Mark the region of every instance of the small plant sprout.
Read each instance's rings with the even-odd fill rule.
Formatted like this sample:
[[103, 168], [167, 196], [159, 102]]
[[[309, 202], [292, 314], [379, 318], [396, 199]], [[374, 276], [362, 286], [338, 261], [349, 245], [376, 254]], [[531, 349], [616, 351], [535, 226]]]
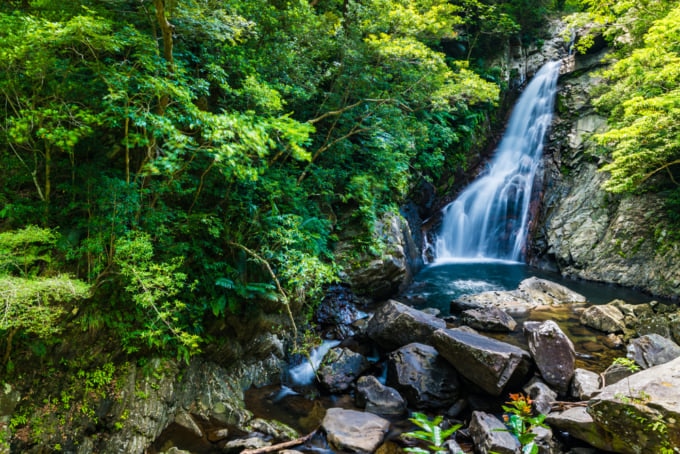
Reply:
[[427, 454], [447, 451], [444, 445], [448, 438], [452, 436], [461, 426], [461, 424], [456, 424], [448, 428], [444, 429], [440, 426], [443, 420], [443, 416], [437, 416], [432, 419], [428, 418], [424, 413], [414, 412], [409, 420], [422, 429], [404, 433], [403, 432], [402, 437], [413, 438], [427, 442], [427, 449], [419, 447], [411, 447], [405, 448], [406, 452], [421, 454]]
[[507, 431], [514, 435], [518, 440], [522, 448], [521, 454], [537, 454], [540, 448], [535, 444], [534, 440], [537, 434], [532, 431], [532, 427], [548, 427], [544, 422], [546, 415], [541, 413], [533, 417], [533, 401], [527, 396], [521, 393], [511, 394], [509, 396], [510, 400], [505, 403], [502, 407], [505, 413], [503, 417], [505, 423], [508, 428]]

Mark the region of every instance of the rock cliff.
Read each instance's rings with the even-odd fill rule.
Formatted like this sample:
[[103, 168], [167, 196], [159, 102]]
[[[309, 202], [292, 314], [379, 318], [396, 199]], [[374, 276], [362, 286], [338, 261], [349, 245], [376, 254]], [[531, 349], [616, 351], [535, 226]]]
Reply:
[[545, 150], [541, 203], [533, 228], [530, 263], [538, 267], [552, 269], [569, 276], [638, 288], [654, 295], [676, 297], [680, 296], [680, 271], [676, 265], [680, 259], [680, 245], [668, 241], [668, 228], [664, 223], [663, 201], [658, 195], [648, 194], [620, 197], [603, 192], [600, 185], [608, 176], [597, 169], [605, 158], [597, 156], [589, 135], [607, 129], [607, 119], [595, 111], [592, 102], [599, 86], [605, 83], [596, 75], [608, 50], [604, 49], [591, 55], [577, 56], [565, 69], [560, 81], [555, 119]]

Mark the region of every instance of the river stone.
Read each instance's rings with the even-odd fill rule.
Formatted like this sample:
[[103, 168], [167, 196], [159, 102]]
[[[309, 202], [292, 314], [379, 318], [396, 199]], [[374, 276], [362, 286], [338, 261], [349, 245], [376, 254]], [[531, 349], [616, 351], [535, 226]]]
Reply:
[[440, 409], [449, 407], [455, 403], [460, 396], [460, 386], [457, 372], [439, 353], [433, 346], [417, 343], [411, 343], [393, 352], [388, 355], [386, 383], [396, 389], [407, 401], [410, 406], [421, 409]]
[[507, 386], [517, 386], [521, 384], [528, 373], [531, 366], [531, 358], [528, 352], [510, 344], [477, 334], [455, 329], [440, 329], [435, 332], [432, 339], [434, 345], [441, 355], [463, 376], [489, 394], [499, 396]]
[[356, 400], [357, 406], [363, 408], [368, 412], [380, 415], [393, 416], [403, 415], [406, 411], [406, 402], [396, 389], [384, 385], [375, 377], [371, 375], [367, 375], [359, 378], [357, 381], [356, 394]]
[[600, 375], [594, 372], [580, 368], [576, 368], [574, 374], [570, 388], [570, 395], [574, 398], [580, 400], [588, 400], [597, 394], [600, 389]]
[[[601, 393], [589, 401], [587, 410], [597, 425], [606, 431], [617, 447], [617, 451], [624, 454], [655, 453], [661, 452], [663, 435], [664, 432], [671, 447], [680, 446], [680, 400], [677, 393], [680, 388], [680, 357], [670, 361], [636, 373], [625, 379], [604, 388]], [[653, 423], [658, 428], [653, 430]]]
[[608, 333], [615, 333], [624, 331], [625, 326], [623, 313], [614, 305], [610, 304], [600, 305], [591, 306], [582, 313], [580, 319], [580, 323], [594, 329]]
[[511, 434], [510, 434], [505, 426], [498, 418], [491, 414], [479, 411], [473, 411], [469, 425], [469, 433], [473, 440], [476, 450], [481, 453], [514, 454], [518, 453], [521, 447], [519, 441]]
[[532, 399], [534, 408], [538, 413], [547, 414], [552, 410], [552, 405], [557, 399], [557, 393], [554, 391], [538, 377], [533, 377], [523, 388], [524, 392]]
[[390, 351], [413, 342], [427, 343], [435, 330], [446, 327], [446, 321], [420, 311], [394, 300], [389, 300], [378, 308], [369, 322], [367, 329], [367, 335], [380, 346]]
[[343, 451], [349, 451], [363, 453], [373, 453], [383, 441], [390, 424], [388, 420], [370, 413], [340, 408], [329, 408], [322, 422], [322, 428], [326, 432], [328, 442], [334, 448]]
[[240, 438], [228, 441], [222, 449], [222, 452], [227, 453], [233, 453], [235, 454], [247, 450], [264, 448], [272, 445], [272, 443], [266, 440], [260, 435], [255, 434], [244, 438]]
[[527, 316], [530, 311], [540, 306], [549, 305], [557, 305], [565, 303], [581, 303], [586, 301], [585, 297], [557, 283], [535, 277], [531, 277], [522, 281], [516, 290], [508, 291], [491, 291], [470, 295], [461, 296], [452, 302], [452, 309], [456, 311], [474, 309], [483, 309], [494, 307], [502, 310], [512, 316]]
[[634, 373], [629, 367], [621, 364], [613, 364], [608, 366], [602, 374], [602, 378], [604, 382], [603, 386], [611, 385], [623, 379], [628, 377]]
[[321, 385], [327, 390], [332, 393], [344, 392], [349, 389], [352, 383], [365, 371], [370, 367], [370, 364], [364, 356], [349, 349], [344, 348], [333, 348], [324, 356], [322, 364], [318, 371], [319, 380]]
[[542, 322], [526, 321], [523, 326], [529, 349], [536, 364], [545, 382], [556, 389], [563, 396], [568, 391], [570, 382], [574, 374], [576, 356], [574, 346], [571, 341], [553, 320]]
[[471, 327], [482, 331], [503, 332], [511, 332], [516, 328], [517, 324], [513, 318], [505, 312], [495, 307], [491, 307], [483, 309], [471, 309], [464, 311], [461, 315], [462, 322]]
[[575, 292], [564, 286], [551, 281], [534, 277], [530, 277], [520, 282], [518, 288], [518, 292], [528, 301], [536, 305], [556, 305], [566, 303], [581, 303], [586, 301], [585, 297], [579, 293]]
[[669, 339], [656, 334], [648, 334], [632, 340], [631, 340], [627, 348], [627, 356], [635, 361], [641, 367], [645, 369], [668, 362], [680, 356], [680, 347], [676, 343]]

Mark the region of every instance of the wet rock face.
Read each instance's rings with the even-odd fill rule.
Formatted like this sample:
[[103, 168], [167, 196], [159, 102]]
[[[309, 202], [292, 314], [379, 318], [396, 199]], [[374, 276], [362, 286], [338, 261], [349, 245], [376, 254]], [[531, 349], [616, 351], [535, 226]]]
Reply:
[[326, 390], [332, 393], [347, 391], [355, 380], [365, 371], [371, 366], [368, 361], [363, 355], [356, 353], [349, 349], [345, 348], [336, 348], [330, 350], [325, 357], [318, 372], [320, 383]]
[[420, 259], [420, 254], [415, 242], [408, 221], [398, 213], [389, 212], [376, 222], [372, 236], [380, 243], [384, 245], [384, 249], [379, 257], [366, 255], [356, 258], [357, 247], [351, 240], [359, 234], [353, 231], [350, 227], [345, 233], [346, 237], [339, 242], [335, 252], [337, 261], [344, 264], [344, 280], [350, 283], [352, 289], [356, 294], [374, 300], [379, 301], [390, 297], [406, 287], [411, 281], [419, 265]]
[[461, 394], [461, 390], [456, 370], [442, 358], [434, 347], [425, 344], [411, 343], [391, 353], [388, 357], [387, 384], [398, 390], [412, 407], [422, 409], [437, 409], [448, 408], [456, 402]]
[[[654, 294], [665, 296], [680, 296], [680, 276], [677, 272], [677, 264], [680, 260], [680, 246], [669, 243], [662, 197], [652, 194], [646, 194], [621, 197], [607, 193], [600, 188], [608, 175], [598, 172], [599, 164], [594, 143], [587, 138], [589, 133], [606, 131], [608, 121], [593, 109], [592, 103], [599, 84], [605, 83], [592, 70], [572, 72], [561, 77], [558, 94], [556, 115], [545, 145], [543, 187], [541, 202], [535, 221], [529, 250], [530, 262], [535, 266], [558, 271], [564, 275], [640, 288]], [[598, 59], [605, 54], [597, 54]]]

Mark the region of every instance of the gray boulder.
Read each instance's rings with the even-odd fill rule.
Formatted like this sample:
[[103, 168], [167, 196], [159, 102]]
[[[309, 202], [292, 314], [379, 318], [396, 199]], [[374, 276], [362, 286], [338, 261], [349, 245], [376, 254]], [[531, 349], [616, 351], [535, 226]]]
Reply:
[[436, 331], [432, 338], [433, 344], [442, 356], [463, 376], [489, 394], [499, 396], [507, 386], [518, 386], [523, 382], [528, 373], [531, 366], [531, 358], [528, 352], [510, 344], [477, 334], [455, 329], [442, 329]]
[[621, 443], [613, 439], [608, 432], [598, 425], [594, 423], [593, 419], [584, 406], [575, 406], [560, 412], [551, 412], [546, 418], [545, 422], [553, 428], [568, 433], [572, 437], [586, 442], [595, 447], [606, 451], [617, 452], [624, 452], [619, 450], [624, 447]]
[[557, 393], [551, 389], [548, 385], [535, 376], [522, 388], [532, 400], [534, 408], [538, 413], [547, 414], [552, 410], [552, 403], [557, 400]]
[[367, 329], [367, 335], [379, 345], [387, 350], [392, 350], [413, 342], [427, 343], [435, 330], [446, 327], [446, 322], [434, 316], [430, 315], [394, 300], [389, 300], [378, 308], [368, 324]]
[[551, 305], [557, 305], [565, 303], [580, 303], [585, 302], [585, 297], [557, 283], [535, 277], [531, 277], [522, 281], [516, 290], [508, 291], [494, 291], [484, 292], [472, 295], [465, 295], [459, 298], [452, 303], [453, 308], [457, 310], [463, 310], [479, 308], [489, 308], [494, 307], [502, 310], [512, 316], [525, 316], [532, 310], [540, 306]]
[[406, 399], [410, 406], [417, 408], [440, 409], [449, 407], [455, 403], [460, 396], [460, 386], [457, 372], [438, 352], [434, 347], [425, 344], [411, 343], [391, 353], [388, 357], [386, 384], [395, 388]]
[[329, 408], [326, 413], [322, 422], [322, 427], [332, 448], [339, 451], [347, 451], [363, 453], [370, 453], [375, 451], [383, 441], [391, 423], [387, 420], [371, 413], [335, 408]]
[[483, 309], [471, 309], [464, 311], [461, 315], [462, 322], [475, 329], [483, 331], [502, 332], [510, 332], [514, 330], [517, 325], [516, 321], [504, 311], [494, 307]]
[[513, 435], [508, 432], [506, 427], [498, 418], [491, 414], [479, 411], [474, 411], [471, 416], [469, 427], [469, 433], [473, 440], [476, 451], [482, 454], [492, 453], [503, 454], [514, 454], [519, 453], [521, 447], [519, 441]]
[[573, 376], [575, 367], [575, 348], [571, 341], [554, 321], [549, 320], [544, 322], [536, 322], [528, 321], [524, 323], [524, 331], [531, 354], [545, 382], [556, 389], [561, 394], [566, 394]]
[[400, 394], [394, 388], [384, 385], [375, 377], [371, 375], [361, 377], [357, 380], [356, 397], [357, 406], [363, 408], [368, 412], [380, 415], [393, 416], [403, 415], [406, 411], [406, 402]]
[[600, 305], [591, 306], [582, 313], [580, 319], [581, 324], [603, 332], [612, 333], [623, 332], [625, 327], [625, 322], [623, 313], [614, 305], [610, 304]]
[[680, 356], [680, 347], [673, 341], [658, 334], [648, 334], [632, 340], [627, 347], [627, 356], [635, 361], [641, 368], [645, 369], [668, 362]]
[[[617, 452], [628, 454], [649, 453], [659, 453], [665, 448], [680, 446], [680, 401], [677, 390], [680, 389], [680, 357], [669, 362], [646, 369], [614, 384], [605, 387], [602, 392], [589, 401], [587, 410], [595, 423], [606, 432]], [[597, 447], [596, 443], [590, 443]]]
[[603, 386], [607, 386], [615, 383], [621, 380], [630, 376], [634, 373], [630, 368], [624, 365], [615, 363], [609, 366], [602, 374], [603, 383], [602, 384]]
[[570, 388], [570, 395], [574, 398], [581, 400], [588, 400], [597, 394], [601, 387], [601, 383], [600, 375], [594, 372], [585, 369], [577, 368], [574, 373]]
[[326, 354], [318, 371], [319, 380], [321, 385], [327, 390], [332, 393], [341, 392], [348, 390], [351, 384], [365, 371], [370, 367], [370, 364], [364, 356], [347, 348], [333, 348]]

